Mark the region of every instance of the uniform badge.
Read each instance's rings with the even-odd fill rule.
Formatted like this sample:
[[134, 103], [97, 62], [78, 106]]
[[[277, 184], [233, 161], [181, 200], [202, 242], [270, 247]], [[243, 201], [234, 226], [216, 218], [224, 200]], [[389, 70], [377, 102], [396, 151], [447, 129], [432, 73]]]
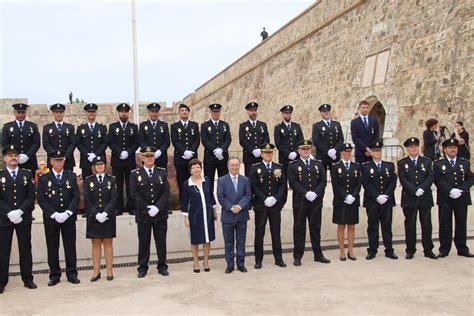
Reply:
[[163, 184], [163, 181], [161, 176], [159, 176], [160, 185], [161, 184]]
[[137, 177], [137, 181], [140, 182], [142, 181], [142, 177], [140, 175]]
[[208, 128], [208, 132], [211, 133], [212, 129], [212, 128], [210, 125]]
[[249, 131], [249, 127], [247, 126], [246, 125], [245, 131]]
[[278, 180], [282, 175], [282, 170], [280, 169], [275, 169], [273, 173]]
[[285, 132], [283, 128], [281, 130], [281, 134], [284, 134]]
[[444, 171], [446, 170], [446, 166], [444, 164], [442, 167], [443, 172]]
[[116, 130], [116, 134], [117, 134], [121, 131], [120, 130], [117, 126]]
[[48, 185], [47, 183], [48, 187], [50, 187], [52, 186], [52, 182], [50, 181], [48, 181]]
[[90, 182], [90, 188], [92, 189], [94, 187], [94, 183], [92, 182]]
[[300, 166], [298, 166], [298, 171], [301, 172], [302, 171], [302, 167]]
[[264, 133], [264, 130], [262, 125], [261, 128], [261, 133]]
[[340, 168], [338, 168], [338, 173], [341, 174], [342, 173], [342, 169]]
[[52, 190], [51, 193], [53, 195], [55, 195], [55, 190]]
[[181, 133], [181, 128], [178, 128], [177, 132], [178, 130], [178, 133]]
[[323, 126], [322, 129], [323, 132], [327, 129]]
[[49, 129], [49, 134], [52, 134], [53, 132], [52, 128]]
[[160, 126], [160, 131], [163, 135], [164, 131], [163, 128], [164, 127]]
[[98, 136], [100, 139], [101, 136], [100, 129], [98, 132]]
[[84, 136], [85, 133], [85, 129], [82, 129], [81, 132]]
[[358, 173], [357, 170], [354, 170], [354, 174], [357, 178]]
[[146, 124], [144, 127], [145, 132], [146, 131], [148, 130], [148, 126]]
[[2, 177], [1, 180], [2, 183], [6, 183], [6, 178], [4, 177]]
[[421, 164], [421, 167], [422, 171], [426, 171], [424, 164]]
[[28, 181], [27, 182], [27, 177], [25, 176], [23, 176], [24, 185], [27, 185]]
[[64, 130], [66, 131], [66, 135], [69, 136], [69, 129], [67, 128]]
[[66, 182], [66, 187], [67, 189], [71, 189], [71, 187], [68, 179]]
[[370, 170], [371, 175], [372, 174], [374, 173], [374, 169], [372, 167]]
[[111, 183], [112, 182], [108, 181], [107, 186], [108, 190], [112, 189], [111, 188]]
[[259, 173], [261, 173], [261, 169], [259, 167], [257, 170], [257, 173], [261, 174]]
[[13, 132], [14, 130], [14, 128], [12, 127], [10, 127], [10, 132]]
[[409, 168], [408, 164], [405, 164], [405, 169], [409, 169]]

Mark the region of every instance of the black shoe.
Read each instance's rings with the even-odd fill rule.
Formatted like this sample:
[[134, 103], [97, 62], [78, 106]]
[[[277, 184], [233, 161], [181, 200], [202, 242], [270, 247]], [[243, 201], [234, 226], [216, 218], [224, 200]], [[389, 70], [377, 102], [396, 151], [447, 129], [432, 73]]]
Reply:
[[354, 256], [351, 256], [348, 251], [347, 256], [348, 258], [353, 261], [356, 261], [358, 259]]
[[414, 254], [412, 253], [407, 253], [405, 257], [407, 260], [410, 260], [414, 258]]
[[391, 259], [396, 260], [398, 259], [398, 256], [393, 253], [390, 253], [385, 255], [386, 257]]
[[296, 266], [301, 266], [301, 259], [294, 259], [293, 265]]
[[331, 262], [330, 260], [326, 258], [325, 258], [322, 254], [314, 258], [314, 261], [317, 262], [328, 264]]
[[163, 276], [169, 276], [169, 273], [167, 269], [162, 269], [158, 271], [159, 274]]
[[470, 253], [471, 252], [467, 252], [465, 253], [458, 253], [458, 256], [461, 256], [469, 258], [474, 258], [474, 254]]
[[4, 291], [4, 287], [0, 287], [0, 293], [1, 295]]
[[438, 258], [443, 258], [448, 256], [449, 254], [450, 253], [446, 253], [440, 252], [438, 256]]
[[97, 276], [93, 276], [90, 280], [90, 282], [94, 282], [98, 281], [101, 277], [101, 276], [100, 272]]
[[48, 283], [48, 285], [49, 287], [54, 286], [60, 282], [60, 280], [58, 279], [52, 279], [54, 280], [50, 280]]
[[208, 267], [209, 268], [204, 268], [205, 273], [206, 272], [210, 272], [210, 268]]
[[424, 256], [428, 258], [434, 259], [438, 259], [438, 256], [436, 255], [431, 251], [428, 251], [424, 253]]
[[29, 289], [36, 289], [37, 287], [37, 285], [32, 281], [28, 281], [30, 282], [24, 282], [24, 287], [28, 288]]
[[148, 273], [144, 271], [140, 271], [139, 273], [138, 271], [138, 278], [144, 278], [147, 274]]
[[262, 267], [262, 263], [255, 263], [254, 268], [257, 269], [261, 269]]
[[193, 272], [196, 273], [200, 273], [200, 269], [193, 269]]
[[281, 261], [280, 262], [276, 262], [275, 265], [276, 265], [283, 268], [287, 266], [285, 262]]
[[80, 282], [80, 280], [76, 277], [71, 277], [73, 278], [68, 278], [68, 282], [74, 284], [79, 284]]
[[106, 280], [108, 281], [112, 281], [114, 279], [113, 275], [111, 276], [107, 276]]
[[225, 274], [229, 274], [233, 272], [234, 269], [232, 268], [228, 268], [230, 267], [226, 268], [225, 273]]
[[238, 269], [239, 271], [244, 273], [248, 272], [245, 266], [242, 266], [238, 267]]
[[340, 261], [346, 261], [346, 257], [345, 256], [341, 256], [343, 257], [340, 257]]
[[366, 260], [370, 260], [374, 259], [376, 255], [372, 254], [369, 253], [368, 255], [367, 253]]

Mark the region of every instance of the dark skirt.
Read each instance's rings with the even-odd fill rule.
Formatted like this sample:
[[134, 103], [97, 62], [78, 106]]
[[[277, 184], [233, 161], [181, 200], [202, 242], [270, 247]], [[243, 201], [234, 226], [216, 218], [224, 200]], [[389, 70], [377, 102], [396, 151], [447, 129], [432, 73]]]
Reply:
[[86, 239], [101, 238], [116, 238], [116, 220], [115, 216], [111, 217], [103, 223], [101, 223], [95, 219], [95, 215], [93, 216], [87, 216]]
[[332, 222], [336, 224], [358, 224], [359, 222], [359, 207], [357, 206], [351, 206], [345, 205], [343, 206], [337, 206], [333, 208], [333, 215]]

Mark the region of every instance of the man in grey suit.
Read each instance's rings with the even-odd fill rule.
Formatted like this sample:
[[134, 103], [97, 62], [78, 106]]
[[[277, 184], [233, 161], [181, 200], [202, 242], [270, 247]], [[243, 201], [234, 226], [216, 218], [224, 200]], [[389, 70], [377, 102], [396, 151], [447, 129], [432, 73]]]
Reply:
[[236, 244], [237, 259], [236, 262], [238, 270], [242, 272], [248, 272], [244, 265], [245, 257], [245, 246], [247, 226], [247, 222], [249, 219], [249, 209], [252, 196], [249, 179], [243, 175], [239, 175], [240, 165], [240, 159], [236, 157], [231, 157], [228, 161], [229, 174], [222, 177], [218, 178], [217, 189], [217, 194], [218, 200], [222, 208], [221, 217], [222, 227], [225, 244], [225, 255], [227, 266], [225, 273], [228, 274], [234, 270], [234, 244]]

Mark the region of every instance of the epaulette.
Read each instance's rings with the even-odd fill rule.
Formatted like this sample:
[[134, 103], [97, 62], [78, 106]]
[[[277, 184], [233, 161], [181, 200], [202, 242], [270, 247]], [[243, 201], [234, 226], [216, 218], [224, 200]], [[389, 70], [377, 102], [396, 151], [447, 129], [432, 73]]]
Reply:
[[317, 162], [321, 162], [322, 164], [322, 160], [314, 158], [311, 160], [313, 160]]
[[86, 179], [94, 177], [96, 175], [90, 175], [86, 177]]
[[360, 165], [360, 163], [353, 161], [351, 161], [351, 165], [352, 164]]
[[30, 173], [32, 173], [32, 171], [28, 169], [22, 168], [20, 168], [21, 170], [26, 171]]
[[166, 171], [166, 169], [162, 167], [156, 166], [155, 167], [155, 168], [161, 170]]
[[293, 163], [297, 162], [298, 159], [294, 159], [296, 160], [293, 160], [289, 162], [290, 164]]
[[115, 179], [115, 176], [110, 174], [107, 174], [107, 176], [108, 176]]
[[470, 161], [464, 157], [458, 157], [458, 159], [465, 161]]
[[257, 163], [253, 163], [252, 166], [255, 166], [260, 164], [260, 162], [255, 162]]
[[436, 161], [440, 161], [444, 160], [444, 157], [441, 157], [436, 160]]
[[282, 167], [282, 165], [278, 163], [272, 162], [272, 166], [273, 165], [277, 166]]
[[365, 162], [361, 163], [364, 165], [370, 163], [372, 161], [367, 161]]

